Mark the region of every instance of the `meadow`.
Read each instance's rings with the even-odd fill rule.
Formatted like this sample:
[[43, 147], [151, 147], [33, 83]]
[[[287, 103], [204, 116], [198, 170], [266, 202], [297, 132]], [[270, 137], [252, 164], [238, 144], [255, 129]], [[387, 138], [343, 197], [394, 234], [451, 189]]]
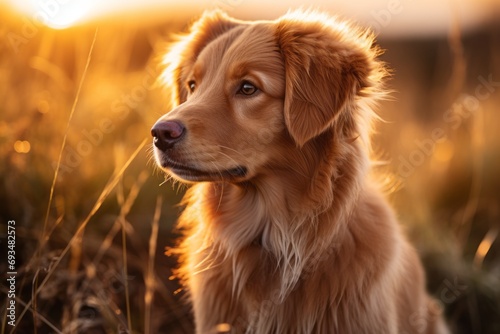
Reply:
[[[0, 126], [0, 244], [2, 248], [0, 295], [1, 333], [192, 333], [193, 326], [189, 308], [183, 300], [183, 293], [170, 271], [177, 261], [164, 250], [176, 243], [175, 221], [181, 209], [177, 206], [186, 187], [167, 182], [152, 162], [150, 130], [156, 119], [169, 110], [169, 87], [162, 87], [156, 80], [161, 71], [158, 61], [172, 33], [184, 30], [187, 22], [168, 22], [137, 25], [119, 19], [55, 31], [0, 6]], [[375, 155], [380, 162], [374, 169], [410, 238], [423, 258], [428, 278], [428, 289], [440, 302], [455, 333], [500, 333], [500, 149], [500, 25], [491, 23], [466, 34], [454, 29], [447, 37], [380, 39], [380, 44], [386, 51], [382, 57], [393, 71], [388, 86], [394, 91], [391, 99], [382, 103], [378, 112], [383, 119], [373, 137]], [[9, 325], [8, 273], [15, 270], [15, 327]], [[9, 221], [15, 221], [15, 267], [11, 269], [7, 260]]]

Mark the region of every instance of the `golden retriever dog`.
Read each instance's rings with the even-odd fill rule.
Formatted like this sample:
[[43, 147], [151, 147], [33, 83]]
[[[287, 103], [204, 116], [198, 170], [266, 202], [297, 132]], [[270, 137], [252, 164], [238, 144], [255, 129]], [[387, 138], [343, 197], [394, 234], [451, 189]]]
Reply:
[[374, 182], [370, 180], [369, 137], [374, 105], [383, 95], [384, 66], [377, 58], [380, 52], [371, 33], [325, 14], [309, 11], [291, 12], [274, 21], [242, 21], [231, 18], [218, 10], [206, 13], [173, 43], [165, 59], [164, 80], [173, 91], [173, 109], [158, 120], [152, 129], [156, 162], [173, 178], [191, 184], [183, 203], [185, 207], [178, 224], [185, 237], [174, 251], [179, 255], [180, 268], [176, 271], [192, 303], [197, 333], [318, 333], [363, 334], [447, 333], [439, 306], [426, 294], [424, 273], [417, 254], [404, 237], [393, 212]]

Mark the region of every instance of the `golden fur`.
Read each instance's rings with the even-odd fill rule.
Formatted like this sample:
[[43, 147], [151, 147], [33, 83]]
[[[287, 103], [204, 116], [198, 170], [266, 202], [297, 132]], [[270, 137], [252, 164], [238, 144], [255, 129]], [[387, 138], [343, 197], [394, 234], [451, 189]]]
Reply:
[[374, 104], [383, 94], [384, 67], [377, 59], [379, 52], [370, 33], [321, 13], [293, 11], [275, 21], [244, 22], [233, 19], [218, 11], [206, 12], [171, 48], [166, 57], [165, 81], [173, 90], [174, 108], [154, 125], [174, 120], [186, 127], [181, 136], [173, 131], [176, 143], [166, 148], [155, 147], [156, 162], [175, 178], [193, 184], [184, 198], [185, 209], [178, 224], [185, 236], [175, 251], [180, 256], [180, 267], [176, 272], [187, 289], [193, 307], [197, 333], [211, 333], [230, 328], [232, 333], [447, 333], [439, 308], [426, 294], [423, 270], [416, 253], [403, 236], [392, 211], [375, 184], [369, 181], [369, 136]]

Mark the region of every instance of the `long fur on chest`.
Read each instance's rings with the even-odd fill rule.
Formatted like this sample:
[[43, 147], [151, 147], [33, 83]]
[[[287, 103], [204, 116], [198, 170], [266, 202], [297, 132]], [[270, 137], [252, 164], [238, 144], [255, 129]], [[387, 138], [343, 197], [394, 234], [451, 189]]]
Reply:
[[[412, 252], [401, 236], [391, 211], [377, 192], [366, 185], [356, 183], [360, 176], [353, 172], [330, 182], [328, 196], [322, 195], [324, 206], [318, 206], [314, 199], [307, 200], [318, 210], [309, 210], [307, 202], [294, 203], [286, 183], [265, 181], [266, 187], [260, 188], [254, 184], [201, 183], [190, 188], [185, 198], [186, 208], [181, 217], [179, 225], [186, 235], [178, 249], [181, 265], [177, 273], [189, 290], [200, 333], [210, 332], [219, 324], [228, 322], [236, 333], [332, 333], [337, 330], [357, 328], [359, 319], [364, 318], [365, 324], [355, 333], [363, 333], [364, 328], [387, 328], [390, 334], [396, 327], [396, 319], [387, 319], [387, 315], [397, 313], [387, 311], [395, 307], [394, 302], [403, 261], [401, 255]], [[358, 173], [364, 173], [363, 168], [357, 167]], [[279, 179], [271, 174], [270, 180]]]

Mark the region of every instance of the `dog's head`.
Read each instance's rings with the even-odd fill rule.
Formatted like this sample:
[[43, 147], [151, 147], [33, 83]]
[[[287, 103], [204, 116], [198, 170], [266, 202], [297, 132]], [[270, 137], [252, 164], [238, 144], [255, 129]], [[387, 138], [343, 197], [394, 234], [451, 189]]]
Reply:
[[152, 129], [157, 163], [174, 176], [185, 181], [222, 181], [239, 182], [251, 179], [271, 168], [288, 168], [289, 161], [285, 157], [303, 152], [326, 132], [351, 140], [360, 134], [356, 132], [354, 109], [359, 100], [377, 85], [377, 50], [372, 46], [373, 38], [360, 30], [317, 13], [290, 13], [275, 21], [248, 22], [231, 19], [219, 11], [206, 13], [192, 25], [190, 32], [174, 43], [166, 57], [167, 68], [164, 74], [165, 81], [173, 90], [173, 109], [158, 120]]

